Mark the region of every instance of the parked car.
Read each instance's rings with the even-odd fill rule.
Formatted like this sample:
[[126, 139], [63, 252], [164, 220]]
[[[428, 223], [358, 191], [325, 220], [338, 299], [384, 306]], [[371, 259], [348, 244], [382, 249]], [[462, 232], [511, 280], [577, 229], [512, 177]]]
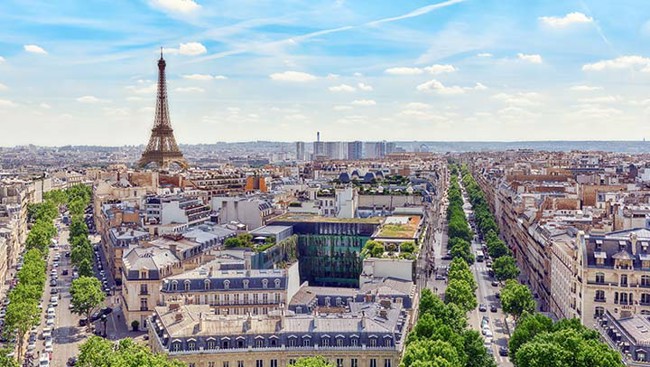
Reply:
[[479, 311], [482, 312], [486, 312], [487, 310], [486, 305], [484, 304], [480, 304], [479, 307]]
[[57, 285], [57, 280], [55, 279], [51, 279], [49, 284], [50, 284], [51, 287], [56, 287]]
[[498, 291], [496, 294], [495, 292], [495, 297], [498, 299], [500, 299], [500, 294]]
[[491, 285], [496, 287], [497, 286], [499, 285], [498, 281], [495, 280], [491, 282]]
[[494, 313], [495, 312], [497, 312], [497, 306], [494, 304], [493, 303], [490, 307], [490, 311]]
[[79, 319], [79, 326], [86, 326], [88, 323], [88, 319], [84, 317], [83, 317]]
[[70, 357], [67, 362], [66, 365], [69, 366], [75, 366], [77, 362], [77, 358], [75, 357]]
[[66, 276], [66, 275], [70, 274], [69, 273], [68, 269], [62, 269], [62, 275]]
[[49, 361], [50, 362], [48, 353], [42, 353], [39, 359], [39, 363], [38, 366], [41, 367], [49, 367], [50, 365]]
[[507, 347], [501, 346], [499, 349], [499, 355], [502, 356], [507, 356], [509, 355], [509, 351]]

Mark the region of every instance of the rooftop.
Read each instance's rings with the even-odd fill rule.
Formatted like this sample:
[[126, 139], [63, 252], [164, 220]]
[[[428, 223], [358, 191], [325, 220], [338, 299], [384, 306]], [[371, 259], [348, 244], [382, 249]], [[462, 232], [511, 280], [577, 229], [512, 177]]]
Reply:
[[272, 222], [309, 222], [314, 223], [318, 222], [337, 223], [359, 223], [378, 224], [382, 222], [383, 217], [357, 218], [341, 218], [325, 217], [317, 215], [305, 213], [286, 213], [284, 214], [272, 219]]

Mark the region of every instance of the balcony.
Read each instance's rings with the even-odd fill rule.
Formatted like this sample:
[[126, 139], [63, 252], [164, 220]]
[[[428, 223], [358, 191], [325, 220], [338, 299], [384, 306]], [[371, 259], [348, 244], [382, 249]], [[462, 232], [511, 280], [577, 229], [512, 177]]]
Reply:
[[141, 291], [137, 294], [142, 295], [149, 295], [149, 294], [148, 290], [139, 290]]
[[606, 302], [606, 298], [594, 298], [594, 302], [604, 302], [602, 303]]
[[142, 307], [141, 305], [140, 310], [141, 311], [149, 311], [148, 307]]

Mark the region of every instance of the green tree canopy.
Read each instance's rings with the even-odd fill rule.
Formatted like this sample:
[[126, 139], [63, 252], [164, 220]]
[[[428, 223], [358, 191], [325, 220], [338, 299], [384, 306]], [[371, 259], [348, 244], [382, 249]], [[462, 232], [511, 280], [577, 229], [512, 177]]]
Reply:
[[334, 367], [334, 365], [323, 357], [321, 356], [316, 356], [314, 357], [303, 357], [296, 360], [295, 363], [288, 365], [294, 367]]
[[531, 313], [535, 311], [535, 303], [531, 291], [527, 286], [519, 284], [516, 280], [508, 280], [501, 293], [501, 301], [504, 312], [511, 314], [516, 320], [525, 312]]
[[445, 303], [454, 303], [459, 307], [466, 312], [472, 310], [477, 306], [477, 302], [476, 297], [472, 288], [468, 283], [462, 280], [456, 279], [449, 280], [445, 294]]
[[510, 256], [503, 256], [495, 259], [492, 265], [496, 279], [500, 281], [505, 281], [511, 279], [515, 279], [520, 275], [520, 270], [517, 266], [516, 262], [514, 258]]
[[100, 281], [94, 277], [81, 276], [73, 281], [70, 290], [71, 296], [72, 312], [82, 315], [84, 315], [89, 318], [94, 309], [101, 305], [105, 298], [105, 295], [102, 289]]
[[146, 346], [136, 343], [130, 338], [122, 339], [116, 343], [100, 337], [92, 336], [79, 347], [79, 353], [77, 366], [84, 367], [137, 367], [141, 366], [156, 367], [181, 367], [186, 365], [178, 361], [172, 360], [163, 354], [154, 354]]

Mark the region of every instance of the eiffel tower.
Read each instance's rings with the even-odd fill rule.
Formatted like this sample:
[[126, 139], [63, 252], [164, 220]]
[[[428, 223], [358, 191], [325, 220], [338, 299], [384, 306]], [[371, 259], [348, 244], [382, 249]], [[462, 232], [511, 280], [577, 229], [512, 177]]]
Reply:
[[157, 95], [155, 117], [154, 125], [151, 131], [151, 136], [148, 144], [137, 164], [141, 169], [151, 163], [156, 163], [158, 169], [169, 169], [170, 165], [175, 163], [183, 169], [185, 169], [189, 166], [178, 146], [174, 137], [169, 116], [169, 112], [167, 100], [167, 95], [165, 71], [166, 63], [163, 57], [162, 48], [161, 49], [161, 56], [158, 62], [158, 68], [159, 72], [158, 79]]

